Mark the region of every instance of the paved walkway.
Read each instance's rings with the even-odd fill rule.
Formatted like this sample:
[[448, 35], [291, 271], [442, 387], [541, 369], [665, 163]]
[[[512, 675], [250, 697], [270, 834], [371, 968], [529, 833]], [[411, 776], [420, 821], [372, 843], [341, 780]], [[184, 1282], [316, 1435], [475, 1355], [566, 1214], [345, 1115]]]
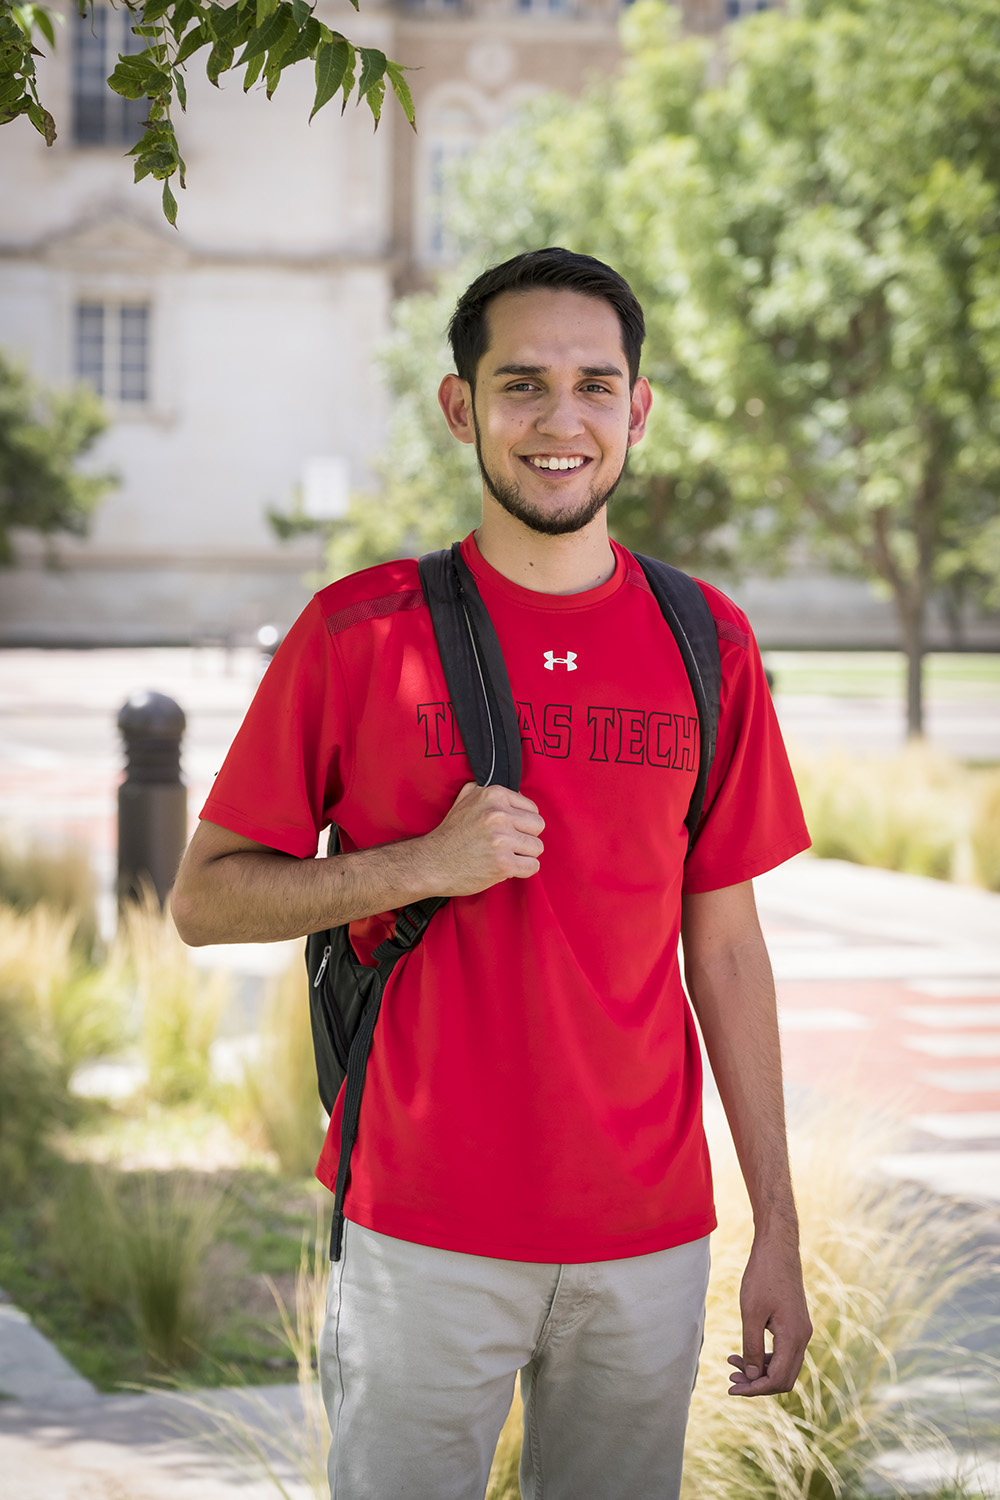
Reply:
[[[757, 881], [758, 899], [776, 974], [790, 1098], [823, 1092], [846, 1102], [880, 1105], [900, 1121], [900, 1146], [883, 1165], [952, 1199], [1000, 1206], [1000, 895], [803, 856]], [[0, 827], [55, 840], [71, 836], [88, 846], [108, 888], [113, 870], [115, 789], [120, 761], [114, 715], [133, 688], [153, 688], [173, 695], [189, 714], [185, 762], [193, 817], [254, 687], [260, 664], [252, 652], [112, 651], [89, 653], [0, 652]], [[13, 1399], [0, 1403], [0, 1464], [4, 1493], [25, 1500], [222, 1500], [238, 1489], [248, 1500], [272, 1500], [278, 1491], [207, 1451], [191, 1434], [215, 1427], [217, 1419], [163, 1396], [98, 1397], [13, 1307], [0, 1303], [0, 1389]], [[252, 972], [284, 961], [283, 949], [203, 949], [200, 960]], [[294, 1425], [297, 1394], [287, 1386], [256, 1393], [281, 1431]], [[977, 1482], [984, 1493], [1000, 1494], [1000, 1438], [997, 1453], [984, 1452]], [[900, 1474], [911, 1486], [935, 1480], [933, 1456], [919, 1467], [900, 1456]], [[207, 1401], [219, 1414], [246, 1400], [237, 1393], [215, 1393]], [[964, 1393], [995, 1413], [1000, 1434], [997, 1390]], [[850, 711], [837, 720], [838, 739], [851, 744]], [[293, 1500], [310, 1492], [291, 1478], [285, 1488]], [[977, 719], [975, 754], [987, 743]], [[858, 743], [869, 738], [864, 717]]]

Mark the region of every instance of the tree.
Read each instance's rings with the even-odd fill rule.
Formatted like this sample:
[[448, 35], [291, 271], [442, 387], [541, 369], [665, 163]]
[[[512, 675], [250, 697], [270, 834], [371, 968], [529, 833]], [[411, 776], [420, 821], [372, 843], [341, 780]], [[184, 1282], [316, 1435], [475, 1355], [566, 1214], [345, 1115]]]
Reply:
[[84, 536], [94, 506], [117, 481], [108, 474], [80, 473], [76, 466], [78, 459], [88, 451], [108, 425], [98, 398], [87, 386], [80, 386], [70, 391], [43, 393], [27, 374], [0, 355], [0, 565], [14, 561], [11, 532], [16, 527], [50, 536], [58, 531]]
[[[730, 28], [722, 81], [701, 42], [679, 39], [677, 16], [652, 0], [640, 0], [625, 18], [626, 59], [620, 74], [577, 102], [552, 98], [474, 159], [452, 234], [465, 251], [462, 273], [536, 245], [563, 243], [611, 262], [628, 277], [646, 308], [649, 333], [643, 368], [655, 388], [653, 422], [611, 516], [621, 537], [689, 566], [779, 565], [802, 541], [827, 564], [879, 582], [892, 598], [908, 663], [908, 726], [919, 734], [926, 611], [932, 592], [951, 586], [983, 600], [1000, 586], [1000, 10], [992, 0], [804, 0]], [[403, 308], [390, 372], [406, 395], [387, 459], [389, 516], [405, 513], [405, 493], [437, 494], [450, 481], [423, 432], [412, 433], [413, 379], [428, 380], [428, 317]], [[423, 445], [422, 470], [414, 476], [405, 460]]]
[[[142, 51], [122, 56], [108, 81], [111, 88], [127, 99], [147, 99], [149, 108], [142, 135], [129, 154], [135, 157], [134, 181], [150, 175], [163, 182], [163, 210], [170, 224], [176, 224], [177, 204], [169, 180], [176, 175], [182, 188], [185, 184], [185, 164], [181, 157], [172, 116], [174, 101], [186, 108], [185, 63], [196, 53], [207, 49], [206, 74], [214, 85], [231, 67], [245, 67], [244, 93], [263, 77], [269, 100], [287, 68], [310, 59], [314, 64], [316, 92], [310, 119], [340, 91], [344, 109], [353, 92], [367, 103], [377, 127], [388, 82], [412, 126], [415, 112], [402, 67], [376, 48], [359, 47], [318, 19], [309, 0], [158, 0], [122, 0], [135, 22], [131, 31], [146, 43]], [[34, 44], [35, 32], [54, 49], [56, 41], [52, 15], [43, 4], [0, 0], [0, 126], [24, 113], [50, 146], [56, 138], [56, 123], [39, 96], [34, 58], [43, 55]], [[81, 16], [92, 14], [95, 0], [76, 0]]]

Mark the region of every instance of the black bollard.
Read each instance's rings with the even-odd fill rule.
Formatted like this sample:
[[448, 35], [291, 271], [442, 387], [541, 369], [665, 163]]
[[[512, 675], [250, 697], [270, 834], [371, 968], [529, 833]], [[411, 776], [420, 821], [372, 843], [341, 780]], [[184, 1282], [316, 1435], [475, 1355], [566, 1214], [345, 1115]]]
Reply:
[[123, 705], [117, 720], [126, 752], [126, 773], [118, 792], [118, 874], [117, 891], [119, 905], [142, 899], [145, 890], [152, 886], [162, 906], [173, 883], [186, 842], [187, 828], [187, 794], [180, 775], [181, 742], [186, 723], [184, 712], [170, 697], [154, 692], [138, 692]]

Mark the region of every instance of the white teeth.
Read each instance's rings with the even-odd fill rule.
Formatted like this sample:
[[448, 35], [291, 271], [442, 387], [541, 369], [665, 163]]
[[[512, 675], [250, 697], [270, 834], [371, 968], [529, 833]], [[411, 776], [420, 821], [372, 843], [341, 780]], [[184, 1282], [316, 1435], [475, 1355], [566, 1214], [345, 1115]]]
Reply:
[[553, 470], [565, 470], [578, 468], [585, 462], [585, 458], [546, 458], [533, 458], [529, 460], [533, 466], [544, 469]]

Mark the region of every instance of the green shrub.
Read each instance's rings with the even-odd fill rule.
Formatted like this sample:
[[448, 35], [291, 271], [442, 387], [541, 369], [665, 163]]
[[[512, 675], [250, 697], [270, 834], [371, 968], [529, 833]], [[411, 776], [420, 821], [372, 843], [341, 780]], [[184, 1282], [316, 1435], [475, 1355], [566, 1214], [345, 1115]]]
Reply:
[[57, 1173], [46, 1212], [46, 1245], [53, 1268], [66, 1277], [87, 1313], [102, 1314], [113, 1308], [127, 1306], [127, 1269], [122, 1231], [122, 1212], [116, 1180], [109, 1168], [85, 1163], [64, 1163]]
[[40, 1029], [19, 995], [5, 986], [0, 975], [0, 1179], [5, 1193], [18, 1196], [28, 1187], [52, 1130], [68, 1118], [70, 1107], [63, 1072], [49, 1038]]
[[226, 1214], [225, 1198], [218, 1189], [195, 1185], [183, 1177], [148, 1173], [140, 1177], [137, 1193], [118, 1196], [119, 1220], [128, 1291], [128, 1308], [149, 1356], [168, 1368], [190, 1362], [204, 1342], [213, 1304], [206, 1261], [207, 1254], [220, 1233]]
[[117, 1308], [126, 1311], [148, 1356], [156, 1365], [172, 1370], [192, 1362], [207, 1339], [215, 1296], [208, 1254], [228, 1221], [228, 1207], [223, 1190], [207, 1182], [194, 1180], [188, 1175], [148, 1172], [127, 1175], [105, 1166], [68, 1165], [60, 1172], [49, 1219], [47, 1240], [53, 1266], [67, 1277], [88, 1312], [98, 1314]]

